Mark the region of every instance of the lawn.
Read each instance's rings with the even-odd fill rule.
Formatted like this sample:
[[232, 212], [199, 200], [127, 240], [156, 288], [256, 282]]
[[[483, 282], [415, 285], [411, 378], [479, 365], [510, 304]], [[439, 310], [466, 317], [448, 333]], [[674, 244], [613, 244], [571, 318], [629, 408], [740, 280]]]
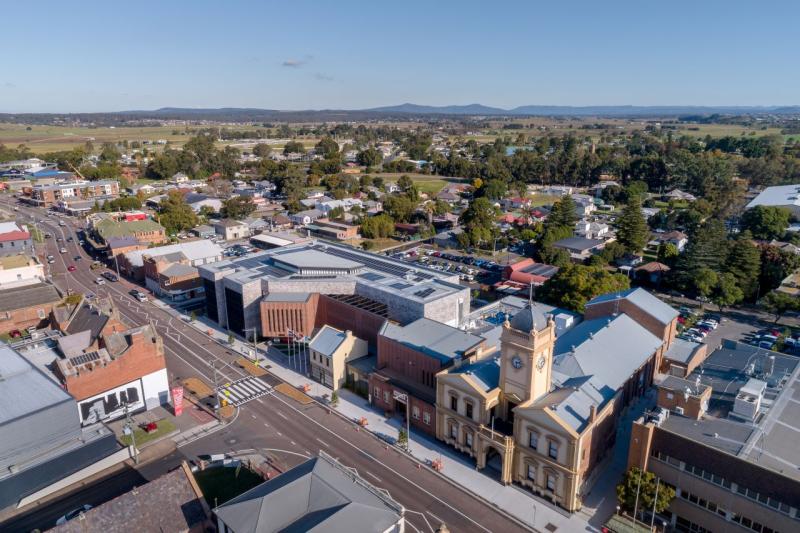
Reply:
[[[139, 427], [134, 428], [134, 434], [137, 448], [141, 448], [144, 443], [151, 441], [175, 431], [176, 427], [170, 420], [162, 419], [157, 422], [158, 429], [152, 433], [148, 433]], [[127, 446], [131, 445], [131, 437], [123, 434], [119, 439], [121, 443]]]
[[195, 478], [207, 502], [213, 507], [220, 505], [260, 484], [264, 481], [260, 476], [243, 467], [239, 468], [231, 467], [215, 467], [193, 473]]
[[532, 207], [538, 207], [545, 206], [553, 204], [561, 198], [555, 195], [533, 194], [530, 198]]

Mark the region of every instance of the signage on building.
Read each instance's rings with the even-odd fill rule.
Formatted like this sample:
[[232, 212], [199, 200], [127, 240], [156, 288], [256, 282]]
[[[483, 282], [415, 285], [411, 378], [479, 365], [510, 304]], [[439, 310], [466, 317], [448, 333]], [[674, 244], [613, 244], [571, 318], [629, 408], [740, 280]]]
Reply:
[[174, 412], [175, 416], [181, 416], [183, 409], [183, 402], [184, 390], [182, 386], [176, 386], [171, 389], [171, 393], [173, 402]]
[[396, 391], [393, 391], [393, 398], [398, 401], [405, 403], [409, 400], [407, 394]]

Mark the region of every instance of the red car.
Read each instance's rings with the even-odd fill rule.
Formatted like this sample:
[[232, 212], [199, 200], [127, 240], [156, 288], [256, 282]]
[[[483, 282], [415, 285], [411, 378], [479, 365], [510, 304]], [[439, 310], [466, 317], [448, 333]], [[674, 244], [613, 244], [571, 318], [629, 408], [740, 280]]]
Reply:
[[69, 272], [73, 272], [76, 271], [76, 267], [74, 265], [70, 265], [67, 269]]

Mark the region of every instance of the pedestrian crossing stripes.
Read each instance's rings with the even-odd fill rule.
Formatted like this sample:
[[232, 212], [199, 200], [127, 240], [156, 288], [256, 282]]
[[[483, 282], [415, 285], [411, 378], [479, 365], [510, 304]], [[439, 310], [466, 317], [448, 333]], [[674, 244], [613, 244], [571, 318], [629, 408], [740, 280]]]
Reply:
[[218, 387], [217, 394], [220, 398], [227, 401], [227, 403], [236, 407], [270, 393], [273, 388], [256, 377], [245, 377]]

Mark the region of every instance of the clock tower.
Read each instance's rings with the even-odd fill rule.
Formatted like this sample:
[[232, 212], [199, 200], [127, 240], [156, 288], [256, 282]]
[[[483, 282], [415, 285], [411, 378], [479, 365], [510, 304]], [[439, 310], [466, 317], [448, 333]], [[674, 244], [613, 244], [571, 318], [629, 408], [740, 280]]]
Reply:
[[501, 407], [499, 415], [510, 422], [513, 415], [512, 410], [517, 405], [530, 400], [535, 400], [550, 391], [555, 327], [553, 319], [545, 315], [531, 300], [526, 307], [515, 315], [511, 321], [505, 320], [501, 337], [501, 365], [500, 386], [502, 394]]

